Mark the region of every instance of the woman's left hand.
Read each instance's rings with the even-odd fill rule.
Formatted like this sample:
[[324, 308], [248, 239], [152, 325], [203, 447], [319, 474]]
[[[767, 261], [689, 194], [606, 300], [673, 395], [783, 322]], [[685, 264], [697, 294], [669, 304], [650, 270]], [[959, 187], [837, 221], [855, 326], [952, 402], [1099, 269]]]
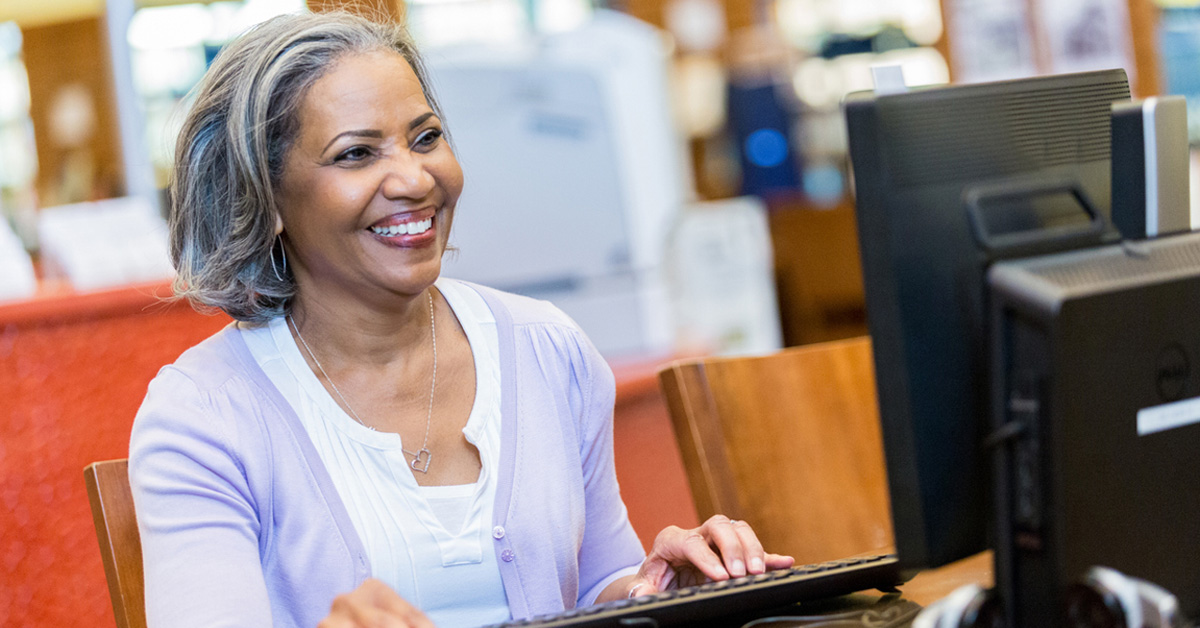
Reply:
[[734, 521], [722, 515], [716, 515], [707, 520], [699, 528], [687, 529], [671, 526], [659, 532], [647, 557], [627, 590], [630, 597], [699, 584], [709, 581], [719, 581], [791, 567], [795, 561], [792, 557], [766, 553], [750, 525], [743, 521]]

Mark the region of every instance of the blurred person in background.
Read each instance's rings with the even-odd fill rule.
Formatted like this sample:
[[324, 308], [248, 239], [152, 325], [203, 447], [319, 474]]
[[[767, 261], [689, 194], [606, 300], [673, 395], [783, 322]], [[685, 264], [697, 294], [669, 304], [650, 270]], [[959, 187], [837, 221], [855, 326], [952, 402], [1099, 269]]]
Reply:
[[440, 267], [463, 178], [419, 57], [401, 28], [339, 13], [280, 16], [253, 29], [223, 49], [198, 87], [177, 148], [170, 220], [177, 293], [200, 307], [224, 311], [237, 321], [184, 354], [155, 377], [135, 422], [130, 445], [130, 471], [144, 558], [146, 612], [149, 626], [469, 626], [499, 622], [790, 566], [793, 559], [765, 552], [750, 526], [718, 515], [694, 529], [666, 528], [646, 556], [626, 516], [613, 465], [612, 419], [615, 388], [612, 372], [574, 322], [549, 304], [442, 277]]

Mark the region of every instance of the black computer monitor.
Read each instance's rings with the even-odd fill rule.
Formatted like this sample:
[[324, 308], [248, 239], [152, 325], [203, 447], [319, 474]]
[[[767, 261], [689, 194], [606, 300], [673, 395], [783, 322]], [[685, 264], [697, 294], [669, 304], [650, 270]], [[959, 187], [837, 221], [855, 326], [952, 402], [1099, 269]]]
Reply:
[[988, 456], [982, 445], [988, 426], [985, 271], [993, 260], [1097, 244], [1118, 237], [1106, 224], [1110, 201], [1110, 104], [1130, 98], [1127, 76], [1122, 69], [983, 84], [924, 89], [894, 94], [855, 93], [845, 100], [870, 335], [872, 340], [897, 551], [902, 565], [915, 568], [937, 566], [986, 549], [991, 506]]

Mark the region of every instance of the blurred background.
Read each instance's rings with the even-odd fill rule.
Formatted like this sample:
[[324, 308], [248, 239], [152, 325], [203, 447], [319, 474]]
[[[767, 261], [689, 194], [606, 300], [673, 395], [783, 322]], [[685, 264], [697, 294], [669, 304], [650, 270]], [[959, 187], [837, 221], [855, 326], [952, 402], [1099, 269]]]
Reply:
[[[981, 81], [1110, 67], [1126, 68], [1137, 96], [1200, 93], [1200, 3], [1175, 0], [616, 0], [609, 6], [589, 0], [139, 0], [0, 0], [0, 214], [7, 229], [0, 298], [19, 299], [62, 289], [96, 289], [169, 277], [160, 225], [174, 141], [188, 93], [225, 42], [256, 23], [280, 13], [338, 8], [405, 22], [428, 57], [467, 171], [468, 189], [454, 235], [461, 254], [449, 260], [446, 273], [552, 299], [581, 321], [607, 355], [620, 359], [690, 350], [734, 352], [755, 351], [863, 333], [863, 311], [840, 100], [849, 91], [872, 88], [871, 66], [901, 65], [908, 85]], [[89, 225], [89, 235], [55, 226], [59, 224]], [[504, 231], [524, 233], [501, 250]], [[539, 196], [518, 205], [512, 200], [531, 189]], [[540, 225], [539, 229], [516, 228], [521, 219]]]
[[[867, 333], [841, 101], [847, 92], [872, 88], [872, 67], [899, 65], [908, 86], [984, 81], [1114, 67], [1126, 69], [1136, 97], [1178, 93], [1200, 108], [1200, 0], [610, 0], [0, 0], [0, 626], [112, 625], [112, 618], [80, 471], [89, 461], [126, 456], [130, 423], [151, 376], [185, 349], [229, 322], [158, 298], [170, 293], [164, 217], [173, 143], [190, 91], [226, 41], [280, 12], [341, 9], [406, 23], [425, 54], [467, 177], [444, 273], [553, 301], [578, 320], [617, 371], [616, 443], [618, 472], [634, 526], [645, 540], [668, 522], [686, 526], [695, 513], [652, 372], [674, 356], [760, 352]], [[1190, 124], [1193, 146], [1200, 141], [1200, 114]]]

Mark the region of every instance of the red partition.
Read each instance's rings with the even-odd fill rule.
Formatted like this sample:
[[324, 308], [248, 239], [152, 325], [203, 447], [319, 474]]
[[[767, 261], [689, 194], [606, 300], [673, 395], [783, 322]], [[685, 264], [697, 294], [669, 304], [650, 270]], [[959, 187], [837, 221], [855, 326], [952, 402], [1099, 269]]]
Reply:
[[144, 285], [85, 295], [61, 294], [0, 306], [0, 586], [0, 626], [112, 626], [114, 621], [83, 479], [83, 467], [91, 461], [127, 457], [130, 425], [150, 380], [162, 365], [172, 362], [183, 350], [229, 323], [228, 317], [198, 315], [186, 303], [162, 301], [156, 294], [170, 294], [164, 285]]
[[[182, 351], [227, 325], [228, 317], [197, 314], [187, 303], [165, 301], [157, 296], [170, 294], [165, 284], [129, 287], [100, 293], [74, 294], [64, 291], [18, 303], [0, 304], [0, 626], [113, 626], [114, 621], [83, 479], [83, 467], [93, 461], [127, 457], [129, 429], [148, 383], [162, 365], [172, 362]], [[616, 438], [618, 472], [632, 520], [646, 545], [664, 524], [694, 525], [696, 517], [665, 407], [653, 381], [652, 368], [619, 367]]]

